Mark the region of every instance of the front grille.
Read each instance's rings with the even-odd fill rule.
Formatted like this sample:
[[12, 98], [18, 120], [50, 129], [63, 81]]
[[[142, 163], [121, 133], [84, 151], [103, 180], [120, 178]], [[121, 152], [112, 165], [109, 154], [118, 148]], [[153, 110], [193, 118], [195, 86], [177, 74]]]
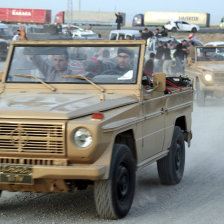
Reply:
[[17, 158], [4, 157], [0, 158], [0, 163], [3, 164], [7, 164], [24, 165], [34, 165], [51, 166], [53, 165], [58, 166], [66, 166], [68, 163], [66, 159], [46, 159], [38, 158], [40, 159], [28, 158]]
[[9, 152], [40, 154], [60, 154], [60, 155], [64, 153], [64, 124], [48, 124], [14, 123], [0, 123], [0, 152], [4, 152], [11, 153]]
[[215, 73], [214, 76], [214, 82], [218, 84], [221, 83], [219, 84], [223, 84], [224, 82], [224, 73], [223, 72], [221, 73]]

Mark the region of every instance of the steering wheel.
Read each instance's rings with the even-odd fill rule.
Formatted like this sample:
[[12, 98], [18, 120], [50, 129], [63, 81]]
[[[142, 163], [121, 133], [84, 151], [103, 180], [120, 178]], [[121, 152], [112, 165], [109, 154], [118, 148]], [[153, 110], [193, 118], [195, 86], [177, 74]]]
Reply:
[[123, 72], [118, 70], [114, 68], [113, 69], [109, 69], [102, 72], [100, 75], [108, 75], [106, 74], [110, 75], [108, 74], [113, 75], [121, 75], [125, 73]]

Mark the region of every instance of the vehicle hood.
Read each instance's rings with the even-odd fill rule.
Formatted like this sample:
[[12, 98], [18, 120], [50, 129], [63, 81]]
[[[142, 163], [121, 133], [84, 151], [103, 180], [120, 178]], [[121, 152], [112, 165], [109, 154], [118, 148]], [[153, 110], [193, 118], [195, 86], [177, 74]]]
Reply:
[[103, 111], [119, 107], [137, 102], [137, 98], [133, 95], [109, 94], [105, 94], [105, 100], [100, 102], [100, 95], [97, 93], [81, 93], [47, 93], [43, 94], [33, 93], [24, 93], [5, 93], [1, 94], [0, 99], [0, 118], [19, 118], [42, 119], [70, 119], [88, 115], [96, 112]]
[[203, 64], [197, 67], [203, 70], [215, 72], [218, 71], [220, 71], [224, 73], [224, 64], [222, 63], [211, 64], [207, 63], [208, 64]]

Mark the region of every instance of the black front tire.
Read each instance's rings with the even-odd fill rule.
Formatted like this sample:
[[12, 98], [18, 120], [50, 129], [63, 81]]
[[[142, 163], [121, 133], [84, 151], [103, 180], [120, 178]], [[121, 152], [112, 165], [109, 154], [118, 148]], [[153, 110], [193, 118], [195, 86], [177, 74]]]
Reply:
[[165, 185], [173, 185], [178, 184], [181, 180], [183, 176], [185, 163], [185, 150], [184, 137], [180, 127], [176, 126], [175, 126], [172, 140], [168, 155], [165, 157], [157, 161], [157, 167], [160, 180], [161, 183]]
[[172, 32], [177, 32], [177, 28], [175, 27], [173, 27], [172, 30]]
[[118, 219], [126, 216], [129, 211], [132, 204], [135, 190], [136, 168], [136, 162], [130, 150], [126, 145], [120, 144], [115, 144], [113, 150], [113, 154], [111, 163], [110, 178], [111, 179], [95, 181], [94, 186], [94, 195], [97, 213], [103, 218], [106, 219]]
[[192, 27], [192, 32], [196, 33], [197, 31], [198, 30], [194, 27], [193, 29]]

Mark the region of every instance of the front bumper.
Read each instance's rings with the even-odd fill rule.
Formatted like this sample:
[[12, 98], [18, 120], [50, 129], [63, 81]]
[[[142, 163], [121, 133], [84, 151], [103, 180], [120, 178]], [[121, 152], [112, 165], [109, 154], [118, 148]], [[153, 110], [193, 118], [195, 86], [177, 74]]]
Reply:
[[93, 180], [97, 180], [101, 179], [104, 175], [106, 171], [106, 166], [104, 165], [76, 165], [74, 166], [36, 166], [32, 168], [33, 170], [32, 177], [34, 180], [37, 179], [74, 179]]
[[71, 180], [87, 180], [93, 181], [103, 179], [107, 169], [106, 165], [85, 165], [63, 166], [34, 166], [2, 164], [1, 168], [0, 177], [0, 191], [5, 190], [13, 192], [17, 191], [24, 192], [55, 193], [66, 193], [70, 192], [69, 183], [75, 183]]
[[224, 96], [224, 85], [201, 85], [201, 91], [207, 92], [211, 92], [214, 96]]

